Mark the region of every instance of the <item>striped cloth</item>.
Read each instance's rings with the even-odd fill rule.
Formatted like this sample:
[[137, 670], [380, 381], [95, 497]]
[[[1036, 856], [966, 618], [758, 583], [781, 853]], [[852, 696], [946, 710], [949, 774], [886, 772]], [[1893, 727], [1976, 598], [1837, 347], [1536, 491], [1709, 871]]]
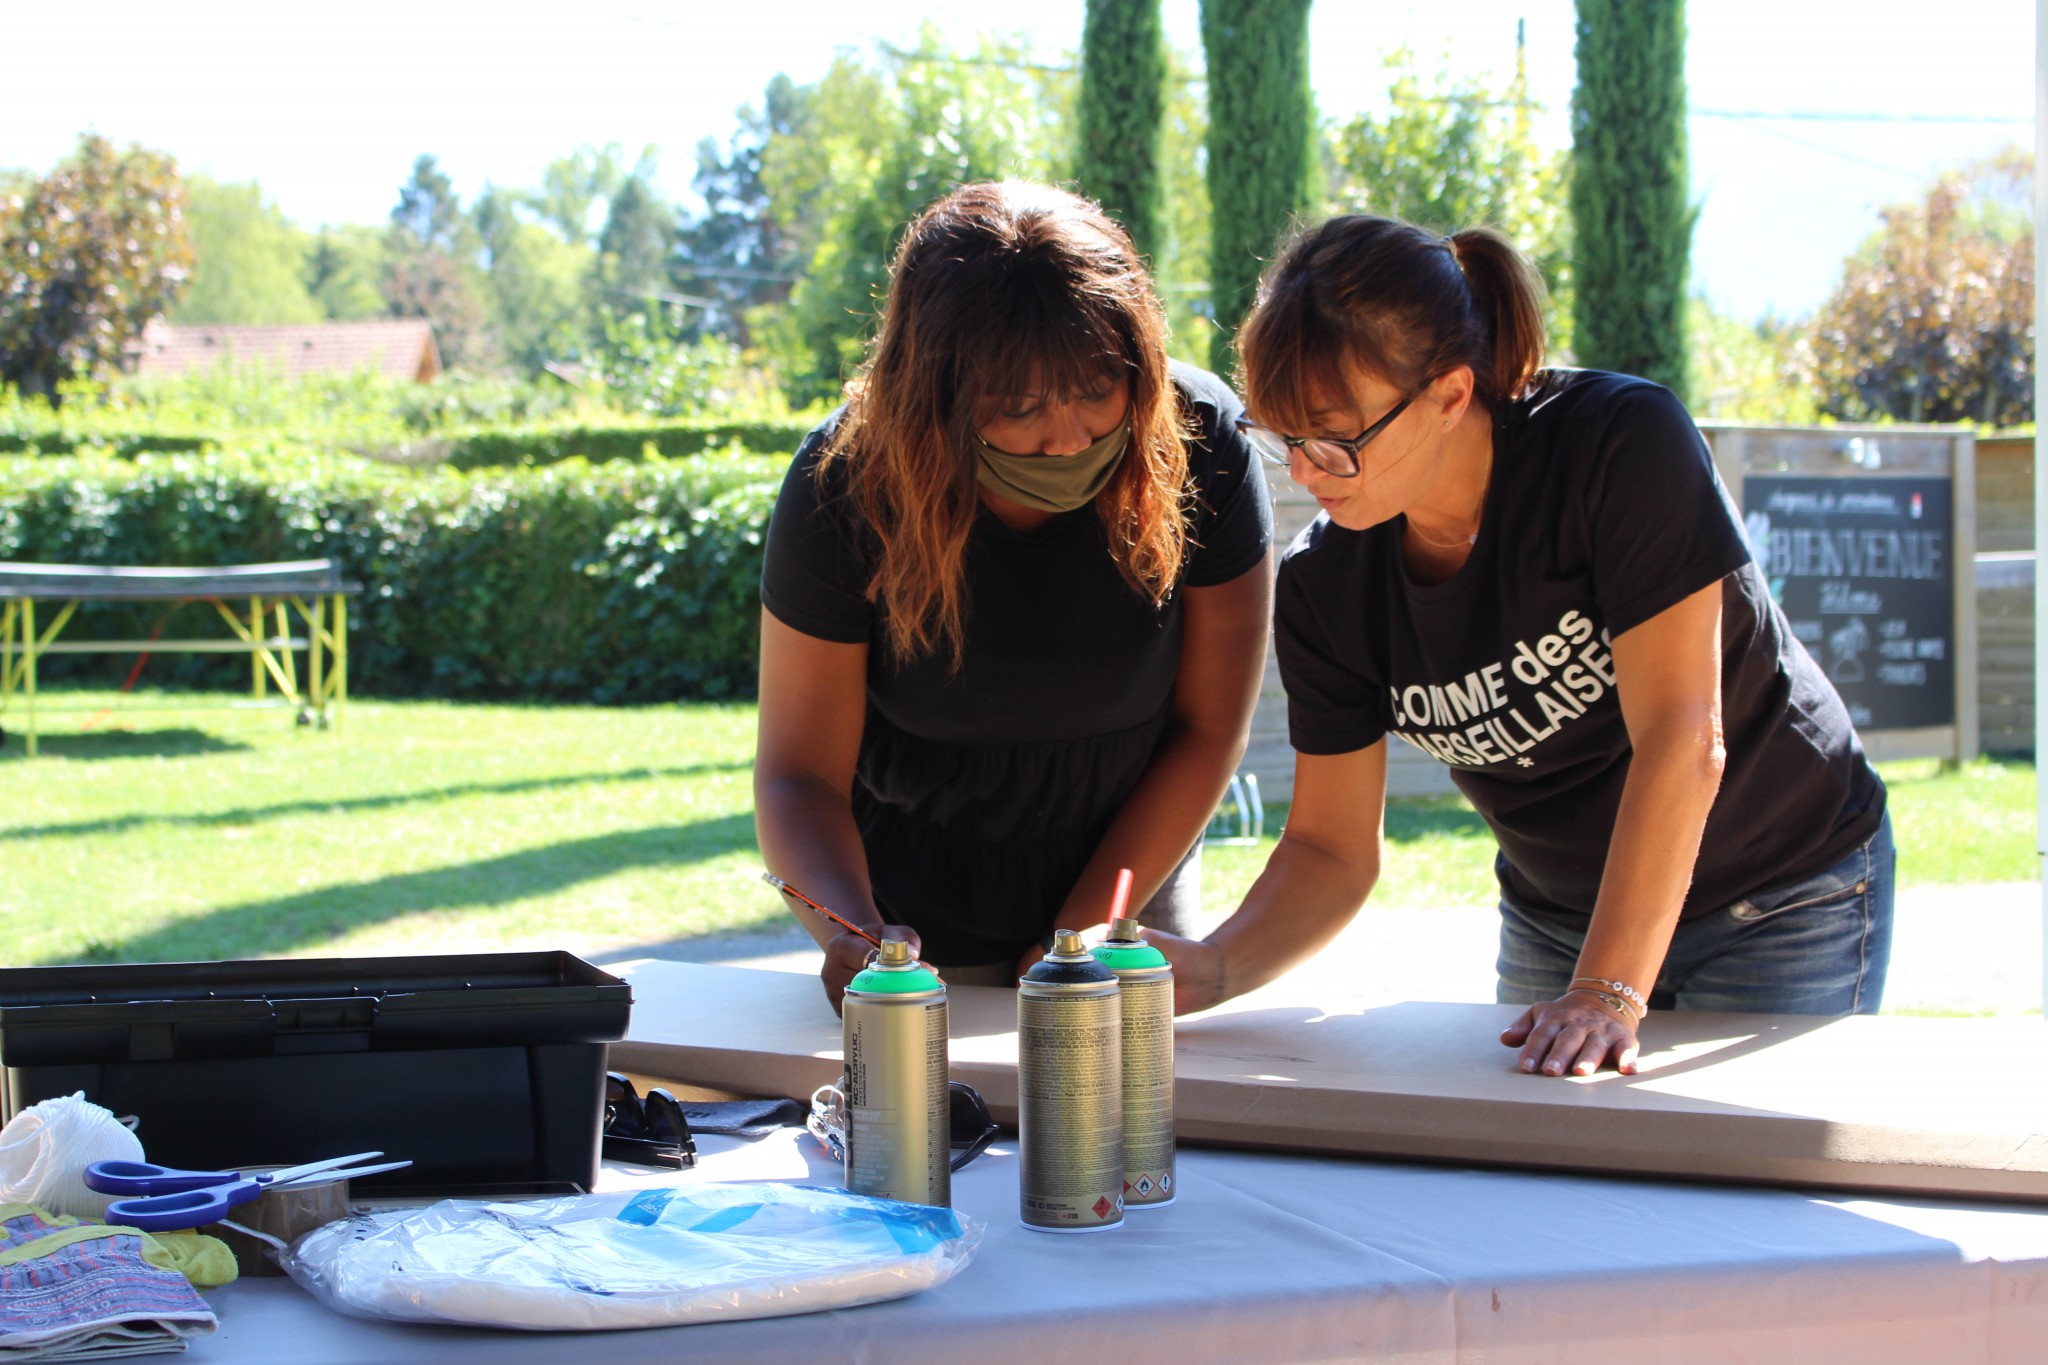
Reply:
[[19, 1204], [0, 1206], [0, 1363], [74, 1361], [184, 1351], [189, 1336], [215, 1330], [216, 1316], [182, 1275], [151, 1266], [143, 1258], [144, 1235], [132, 1228], [82, 1222]]

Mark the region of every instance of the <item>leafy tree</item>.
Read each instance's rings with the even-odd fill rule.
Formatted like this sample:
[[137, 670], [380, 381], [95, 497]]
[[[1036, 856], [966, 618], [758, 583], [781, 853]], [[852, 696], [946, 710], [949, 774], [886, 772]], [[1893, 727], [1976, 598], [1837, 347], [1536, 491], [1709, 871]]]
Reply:
[[772, 138], [795, 136], [804, 111], [805, 90], [779, 73], [768, 83], [761, 110], [742, 108], [738, 132], [724, 150], [712, 138], [700, 142], [692, 188], [705, 204], [704, 212], [684, 218], [678, 227], [673, 277], [681, 292], [712, 300], [711, 307], [691, 317], [691, 333], [721, 333], [743, 347], [752, 343], [746, 316], [753, 310], [786, 301], [796, 274], [785, 221], [793, 214], [780, 210], [762, 180], [763, 157]]
[[389, 310], [382, 291], [388, 271], [386, 232], [372, 226], [348, 225], [321, 229], [313, 238], [304, 266], [304, 285], [325, 318], [332, 320], [363, 320], [385, 315]]
[[609, 201], [628, 175], [618, 143], [598, 147], [587, 145], [566, 156], [550, 162], [543, 172], [543, 184], [534, 204], [543, 221], [552, 225], [564, 240], [575, 246], [590, 242], [592, 235], [591, 219], [596, 206]]
[[415, 163], [413, 175], [403, 187], [386, 236], [388, 259], [383, 293], [393, 316], [424, 316], [432, 322], [440, 353], [449, 367], [478, 365], [487, 359], [488, 339], [484, 331], [475, 260], [478, 244], [449, 179], [431, 155], [422, 155]]
[[232, 184], [197, 175], [186, 177], [187, 211], [195, 257], [192, 280], [170, 318], [179, 323], [297, 323], [319, 321], [326, 313], [308, 290], [304, 274], [313, 239], [264, 198], [257, 183]]
[[764, 371], [747, 364], [738, 346], [719, 336], [688, 337], [676, 307], [657, 307], [607, 312], [603, 336], [593, 354], [595, 372], [606, 386], [613, 401], [628, 410], [666, 417], [692, 416], [743, 411], [765, 417], [788, 417], [788, 408]]
[[625, 180], [610, 200], [606, 222], [599, 240], [599, 278], [610, 307], [617, 308], [628, 298], [646, 299], [668, 290], [670, 257], [676, 218], [674, 211], [655, 194], [646, 178], [637, 174]]
[[1690, 244], [1696, 211], [1688, 201], [1684, 0], [1576, 0], [1578, 78], [1573, 97], [1574, 170], [1570, 198], [1574, 229], [1574, 346], [1580, 363], [1640, 375], [1685, 394], [1687, 279]]
[[1809, 328], [1768, 318], [1753, 323], [1718, 313], [1697, 295], [1688, 304], [1688, 334], [1692, 347], [1688, 369], [1693, 413], [1702, 418], [1762, 425], [1812, 424], [1821, 414], [1812, 396], [1813, 387], [1798, 365]]
[[1152, 258], [1153, 274], [1169, 319], [1171, 352], [1177, 357], [1201, 365], [1209, 364], [1214, 313], [1208, 280], [1210, 261], [1210, 202], [1204, 167], [1208, 126], [1205, 83], [1190, 56], [1171, 50], [1167, 58], [1166, 111], [1163, 130], [1162, 233]]
[[551, 224], [532, 220], [531, 197], [488, 185], [476, 202], [471, 216], [482, 247], [484, 266], [482, 299], [492, 351], [527, 372], [536, 372], [550, 360], [571, 358], [582, 353], [593, 330], [587, 289], [597, 261], [591, 246], [567, 242]]
[[790, 210], [785, 236], [799, 275], [786, 308], [757, 313], [749, 322], [784, 376], [796, 406], [833, 398], [859, 359], [884, 287], [888, 259], [903, 227], [925, 205], [961, 183], [1008, 176], [1057, 181], [1068, 174], [1073, 72], [1034, 65], [1015, 41], [986, 39], [970, 54], [948, 52], [928, 26], [913, 51], [884, 50], [873, 64], [846, 54], [803, 97], [801, 118], [788, 134], [772, 136], [763, 154], [762, 177], [771, 199]]
[[1166, 52], [1159, 0], [1087, 0], [1082, 42], [1082, 76], [1079, 94], [1079, 148], [1077, 176], [1081, 190], [1095, 198], [1126, 228], [1143, 257], [1155, 258], [1162, 239], [1161, 164], [1166, 97]]
[[2012, 424], [2034, 419], [2034, 226], [2030, 218], [2032, 158], [2017, 149], [1982, 165], [1940, 178], [1919, 203], [1896, 206], [1881, 213], [1883, 227], [1846, 264], [1843, 281], [1815, 318], [1811, 342], [1813, 380], [1823, 411], [1841, 418]]
[[170, 156], [134, 146], [120, 152], [106, 139], [88, 133], [70, 159], [0, 202], [0, 380], [31, 394], [56, 398], [59, 383], [76, 375], [99, 376], [113, 369], [145, 325], [175, 303], [192, 269], [193, 253], [184, 213], [184, 189]]
[[1211, 205], [1211, 285], [1218, 333], [1212, 340], [1213, 368], [1227, 369], [1230, 341], [1250, 306], [1264, 262], [1292, 219], [1315, 200], [1315, 118], [1308, 76], [1307, 27], [1310, 0], [1202, 0], [1200, 11], [1209, 82], [1208, 180]]
[[1401, 218], [1441, 232], [1485, 224], [1504, 231], [1537, 265], [1550, 295], [1549, 333], [1555, 349], [1569, 348], [1569, 219], [1564, 207], [1570, 164], [1569, 154], [1543, 151], [1534, 139], [1526, 80], [1520, 72], [1504, 87], [1446, 73], [1427, 80], [1418, 72], [1412, 51], [1399, 48], [1384, 59], [1390, 95], [1385, 113], [1361, 114], [1328, 130], [1331, 209], [1338, 212], [1366, 212]]

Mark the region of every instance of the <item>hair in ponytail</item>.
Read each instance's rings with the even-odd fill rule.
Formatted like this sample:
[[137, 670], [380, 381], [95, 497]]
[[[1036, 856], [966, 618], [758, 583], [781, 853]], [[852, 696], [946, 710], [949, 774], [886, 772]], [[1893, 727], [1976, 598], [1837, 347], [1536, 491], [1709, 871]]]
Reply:
[[1289, 430], [1307, 430], [1312, 409], [1349, 392], [1353, 373], [1363, 370], [1411, 394], [1457, 366], [1470, 366], [1482, 404], [1520, 397], [1542, 364], [1545, 343], [1540, 279], [1503, 235], [1483, 226], [1442, 238], [1401, 220], [1348, 214], [1306, 229], [1287, 244], [1264, 275], [1255, 304], [1239, 335], [1243, 387], [1251, 411], [1262, 421]]

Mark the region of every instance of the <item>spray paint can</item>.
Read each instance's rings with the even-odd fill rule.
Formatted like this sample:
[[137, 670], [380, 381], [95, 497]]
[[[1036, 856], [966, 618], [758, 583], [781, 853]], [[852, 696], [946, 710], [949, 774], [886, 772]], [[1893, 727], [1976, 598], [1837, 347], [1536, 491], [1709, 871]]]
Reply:
[[1115, 974], [1095, 960], [1073, 930], [1059, 930], [1051, 952], [1025, 974], [1018, 986], [1018, 1077], [1020, 1149], [1020, 1220], [1029, 1229], [1069, 1232], [1095, 1231], [1119, 1225], [1123, 1217], [1122, 1069], [1120, 991]]
[[847, 1120], [846, 1180], [849, 1191], [925, 1205], [950, 1206], [949, 1090], [947, 997], [944, 985], [932, 970], [915, 960], [906, 941], [888, 939], [847, 987], [842, 1004]]
[[1124, 1197], [1127, 1209], [1162, 1207], [1175, 1201], [1175, 1181], [1173, 986], [1171, 964], [1157, 948], [1143, 941], [1136, 918], [1112, 918], [1107, 939], [1093, 950], [1094, 957], [1118, 977], [1121, 1001], [1124, 1171]]

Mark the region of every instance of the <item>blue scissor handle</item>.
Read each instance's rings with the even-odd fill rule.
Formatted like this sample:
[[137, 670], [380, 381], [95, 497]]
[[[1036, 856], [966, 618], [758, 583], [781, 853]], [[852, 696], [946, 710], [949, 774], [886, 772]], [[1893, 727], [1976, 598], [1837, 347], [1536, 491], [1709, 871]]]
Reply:
[[221, 1220], [234, 1206], [253, 1201], [264, 1190], [264, 1183], [255, 1178], [160, 1195], [116, 1201], [109, 1205], [104, 1216], [108, 1223], [125, 1225], [148, 1231], [163, 1231], [196, 1227]]
[[108, 1160], [93, 1163], [87, 1167], [83, 1181], [89, 1189], [103, 1193], [158, 1196], [223, 1184], [237, 1179], [240, 1173], [231, 1171], [197, 1171], [172, 1168], [145, 1161]]

